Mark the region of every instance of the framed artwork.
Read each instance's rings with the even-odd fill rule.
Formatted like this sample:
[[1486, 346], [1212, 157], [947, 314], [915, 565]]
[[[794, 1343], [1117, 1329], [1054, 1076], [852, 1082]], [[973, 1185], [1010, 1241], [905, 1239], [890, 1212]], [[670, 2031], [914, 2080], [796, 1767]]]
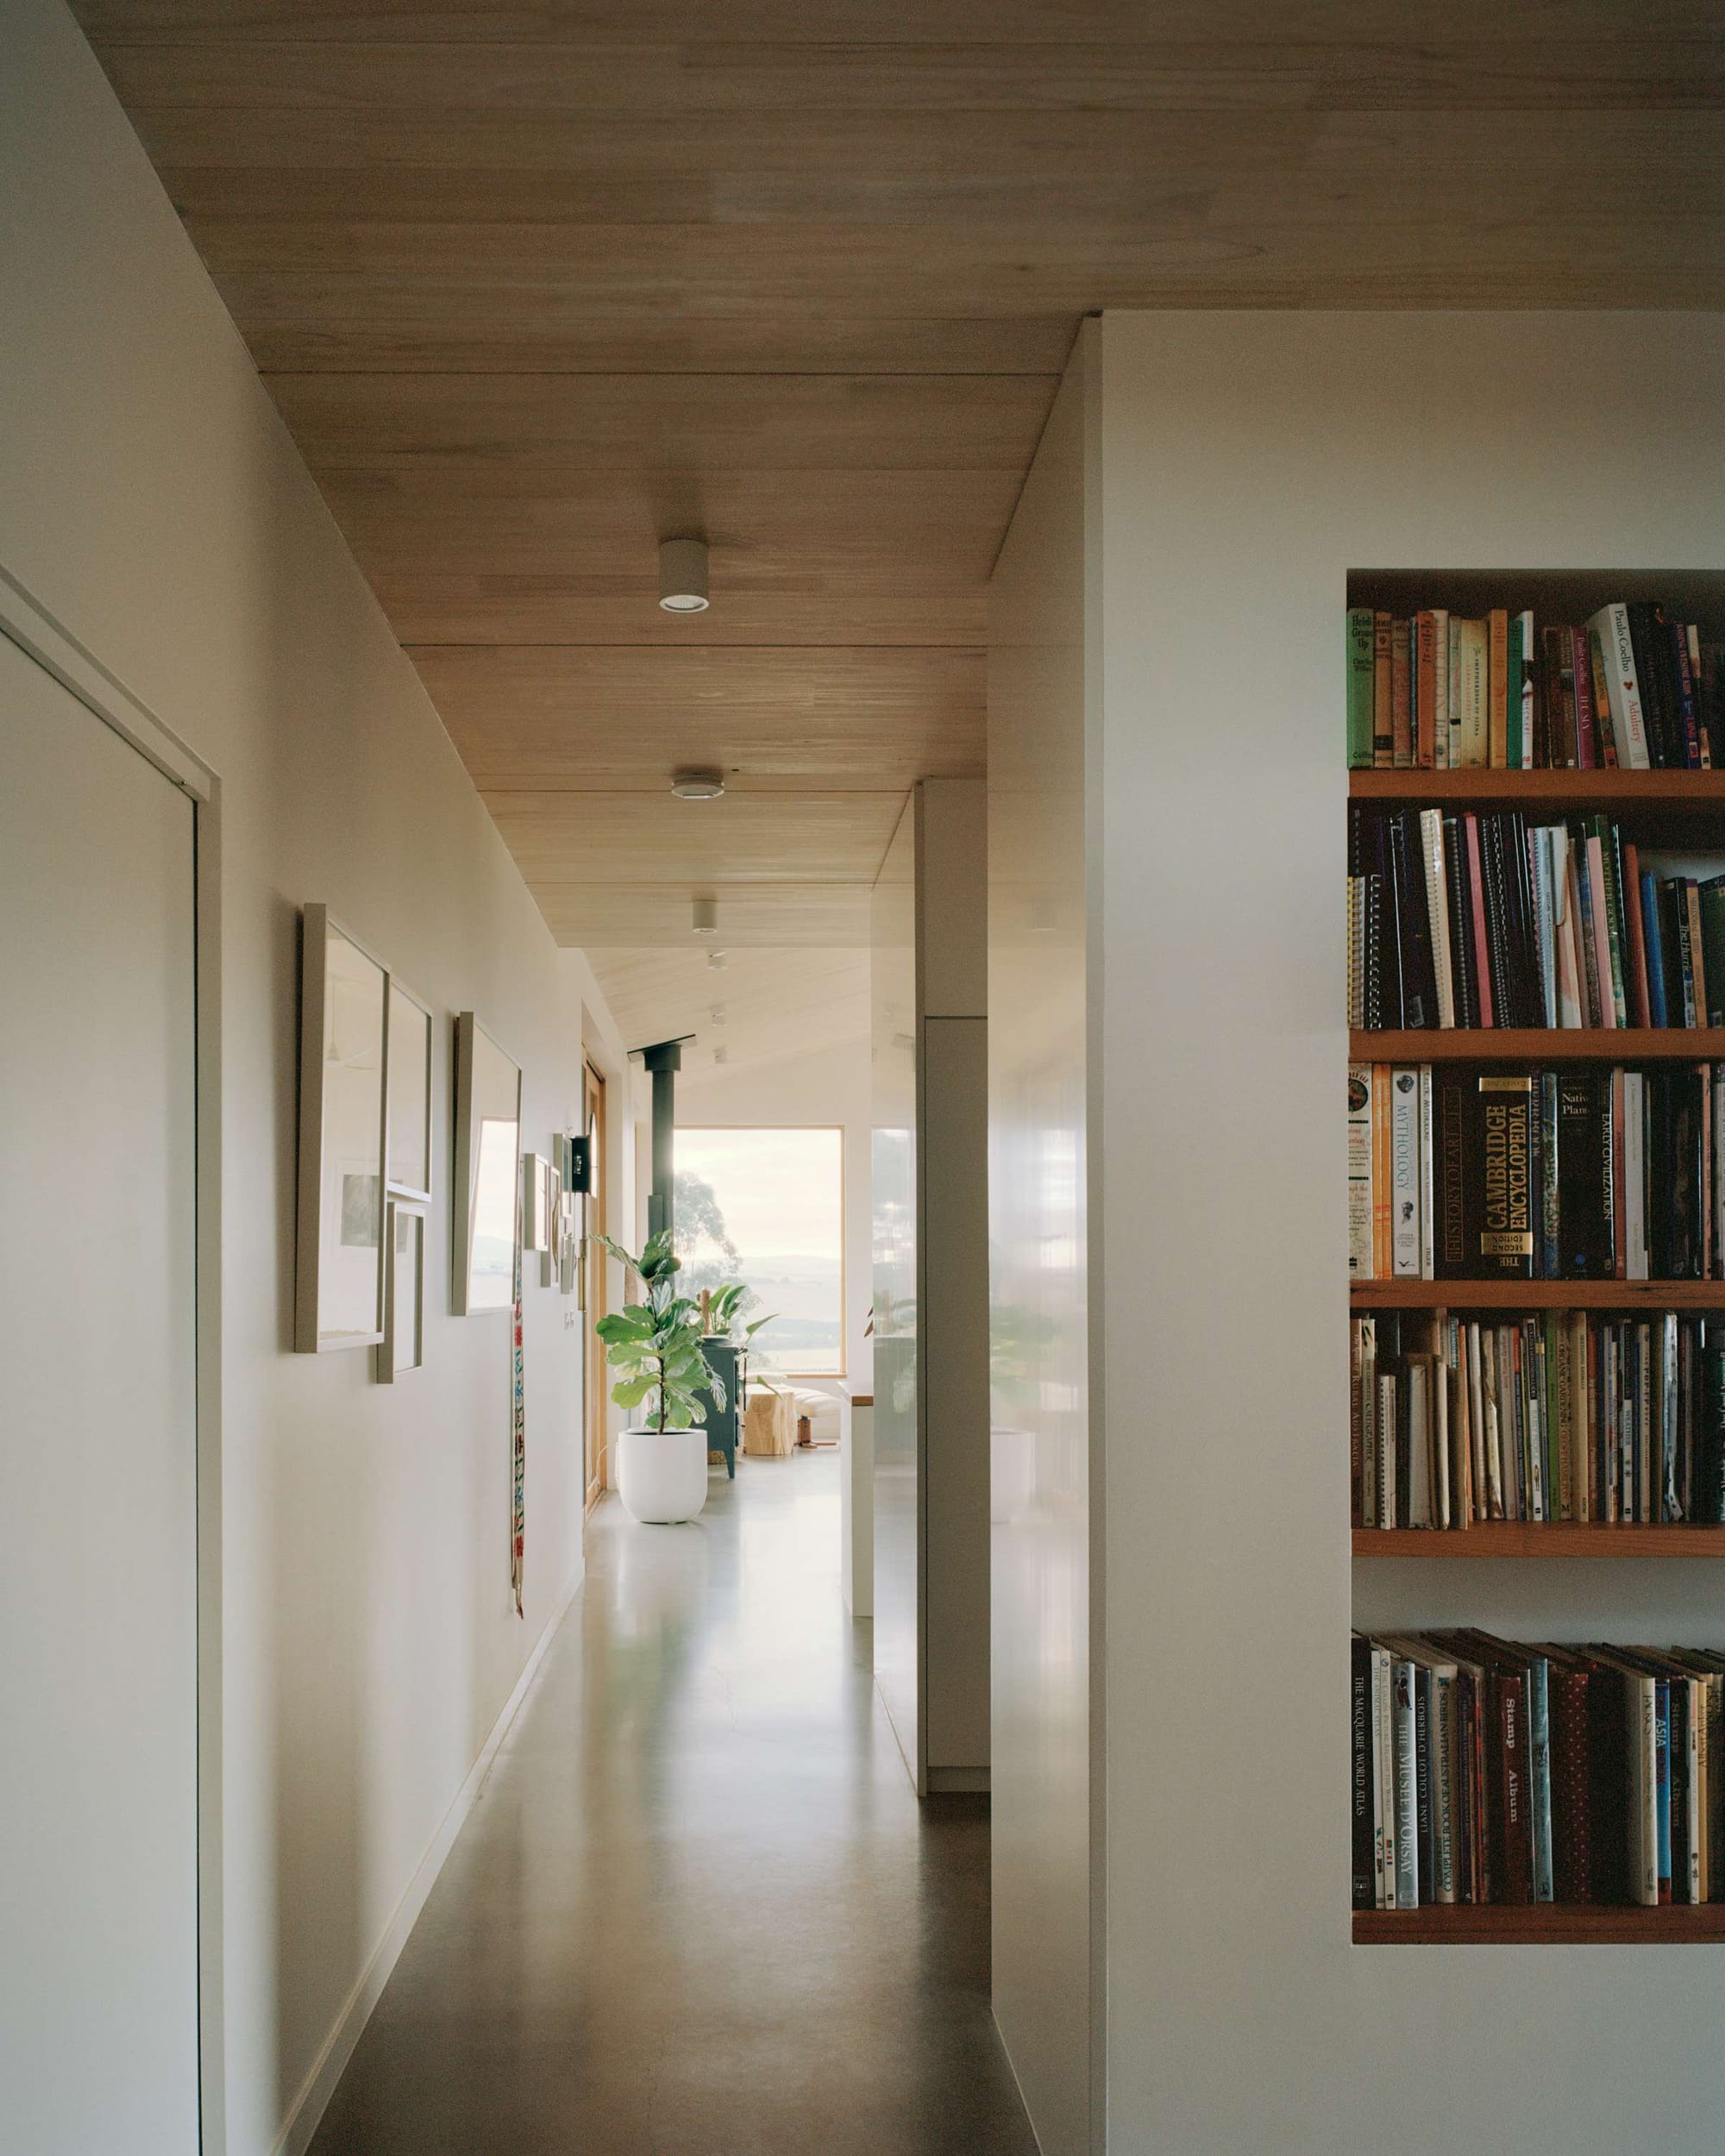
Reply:
[[377, 1347], [376, 1376], [379, 1383], [392, 1383], [399, 1374], [420, 1368], [423, 1359], [423, 1265], [426, 1214], [420, 1206], [391, 1196], [387, 1202], [383, 1338]]
[[560, 1209], [562, 1199], [562, 1183], [555, 1149], [552, 1156], [544, 1161], [542, 1170], [543, 1198], [546, 1234], [541, 1261], [541, 1285], [550, 1288], [557, 1279], [557, 1239]]
[[513, 1304], [521, 1190], [519, 1153], [521, 1072], [479, 1024], [472, 1012], [457, 1016], [455, 1032], [455, 1118], [452, 1206], [452, 1307], [456, 1316], [510, 1311]]
[[523, 1212], [522, 1240], [524, 1250], [541, 1253], [549, 1246], [550, 1217], [547, 1204], [547, 1160], [542, 1156], [531, 1152], [523, 1156]]
[[431, 1110], [432, 1015], [392, 975], [389, 979], [386, 1048], [388, 1106], [387, 1178], [389, 1190], [429, 1203], [431, 1186]]
[[296, 1351], [314, 1352], [377, 1344], [383, 1329], [386, 1037], [388, 979], [385, 968], [317, 904], [303, 912], [300, 1055], [300, 1107], [294, 1333]]

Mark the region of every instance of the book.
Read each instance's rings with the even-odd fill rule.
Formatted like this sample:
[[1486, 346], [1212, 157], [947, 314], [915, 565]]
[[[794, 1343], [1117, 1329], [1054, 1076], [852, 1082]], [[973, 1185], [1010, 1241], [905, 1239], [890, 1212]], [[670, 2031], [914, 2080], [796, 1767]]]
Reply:
[[1392, 1265], [1396, 1276], [1421, 1277], [1422, 1242], [1420, 1197], [1421, 1181], [1418, 1069], [1406, 1066], [1395, 1068], [1391, 1073], [1390, 1132], [1392, 1190]]
[[1627, 769], [1653, 768], [1627, 605], [1613, 602], [1596, 612], [1586, 625], [1599, 637], [1607, 706], [1620, 757]]
[[1395, 745], [1392, 699], [1393, 617], [1385, 610], [1377, 610], [1374, 614], [1374, 765], [1377, 768], [1394, 768]]
[[1534, 1243], [1530, 1166], [1532, 1078], [1527, 1074], [1479, 1073], [1469, 1096], [1464, 1119], [1464, 1173], [1467, 1213], [1468, 1255], [1482, 1277], [1531, 1277]]
[[1701, 1025], [1725, 1019], [1725, 873], [1699, 876], [1657, 871], [1622, 824], [1602, 814], [1532, 824], [1515, 812], [1446, 813], [1436, 807], [1351, 805], [1347, 895], [1350, 1020], [1393, 1028]]
[[1665, 1062], [1643, 1068], [1584, 1062], [1542, 1070], [1447, 1062], [1434, 1064], [1350, 1064], [1348, 1113], [1349, 1260], [1351, 1279], [1711, 1281], [1725, 1270], [1725, 1065]]
[[1353, 1905], [1408, 1908], [1435, 1905], [1697, 1905], [1721, 1898], [1725, 1861], [1725, 1794], [1716, 1766], [1725, 1704], [1725, 1657], [1715, 1649], [1511, 1641], [1477, 1629], [1406, 1634], [1354, 1634], [1351, 1650], [1350, 1786]]
[[1368, 1279], [1374, 1276], [1374, 1223], [1372, 1095], [1371, 1065], [1350, 1064], [1348, 1077], [1347, 1169], [1349, 1188], [1349, 1268], [1351, 1278]]
[[1373, 1854], [1371, 1645], [1364, 1635], [1355, 1633], [1352, 1640], [1351, 1729], [1353, 1741], [1351, 1780], [1352, 1810], [1352, 1907], [1367, 1909], [1377, 1905]]
[[1580, 623], [1542, 623], [1530, 608], [1502, 605], [1471, 618], [1428, 605], [1403, 614], [1356, 605], [1346, 610], [1347, 754], [1352, 768], [1369, 763], [1382, 768], [1705, 769], [1717, 768], [1725, 742], [1725, 639], [1657, 600], [1609, 601]]
[[1371, 772], [1376, 751], [1376, 734], [1374, 730], [1374, 695], [1376, 692], [1376, 634], [1371, 605], [1350, 605], [1348, 611], [1348, 768], [1355, 772]]

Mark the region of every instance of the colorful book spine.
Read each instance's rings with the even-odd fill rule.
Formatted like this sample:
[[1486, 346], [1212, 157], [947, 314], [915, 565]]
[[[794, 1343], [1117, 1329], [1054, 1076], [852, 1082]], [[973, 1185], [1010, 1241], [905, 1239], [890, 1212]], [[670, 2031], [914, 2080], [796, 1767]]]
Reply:
[[1347, 755], [1349, 768], [1371, 768], [1375, 760], [1374, 701], [1375, 667], [1375, 635], [1373, 610], [1367, 608], [1352, 608], [1346, 617]]

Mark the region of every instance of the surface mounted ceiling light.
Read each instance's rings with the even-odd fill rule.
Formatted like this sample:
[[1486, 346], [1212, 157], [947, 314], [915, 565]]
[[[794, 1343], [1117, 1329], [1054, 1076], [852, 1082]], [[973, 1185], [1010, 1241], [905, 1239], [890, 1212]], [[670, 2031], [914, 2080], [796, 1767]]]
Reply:
[[674, 613], [690, 614], [706, 611], [709, 605], [708, 550], [705, 541], [685, 536], [662, 541], [659, 550], [661, 609]]
[[715, 899], [697, 897], [692, 902], [692, 929], [696, 935], [712, 935], [718, 933], [717, 905]]
[[728, 1022], [725, 1006], [719, 1005], [710, 1007], [710, 1022], [715, 1027], [723, 1028]]
[[724, 1045], [714, 1046], [712, 1052], [712, 1059], [715, 1064], [725, 1064], [728, 1060], [728, 1050]]
[[671, 781], [671, 790], [674, 796], [681, 799], [705, 800], [720, 798], [725, 791], [723, 774], [717, 768], [688, 768], [676, 771]]
[[706, 964], [711, 970], [723, 970], [727, 963], [728, 954], [724, 950], [714, 949], [708, 951], [706, 955]]

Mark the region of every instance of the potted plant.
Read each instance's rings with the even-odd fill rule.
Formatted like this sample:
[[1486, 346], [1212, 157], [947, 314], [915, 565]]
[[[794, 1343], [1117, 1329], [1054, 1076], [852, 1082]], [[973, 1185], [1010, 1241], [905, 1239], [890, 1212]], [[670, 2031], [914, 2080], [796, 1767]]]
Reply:
[[693, 1519], [703, 1509], [707, 1492], [705, 1390], [722, 1410], [725, 1398], [723, 1382], [711, 1369], [704, 1354], [699, 1304], [676, 1293], [675, 1276], [681, 1268], [663, 1231], [651, 1237], [637, 1257], [605, 1237], [599, 1239], [642, 1282], [646, 1299], [600, 1319], [595, 1330], [606, 1344], [608, 1363], [620, 1374], [611, 1397], [624, 1409], [646, 1408], [643, 1422], [624, 1432], [618, 1446], [618, 1493], [631, 1517], [644, 1524], [667, 1524]]
[[748, 1388], [748, 1354], [754, 1334], [772, 1321], [770, 1313], [744, 1325], [742, 1312], [756, 1300], [745, 1283], [733, 1280], [701, 1291], [704, 1351], [710, 1369], [720, 1378], [730, 1396], [729, 1410], [721, 1397], [710, 1430], [709, 1460], [722, 1459], [730, 1476], [733, 1476]]

